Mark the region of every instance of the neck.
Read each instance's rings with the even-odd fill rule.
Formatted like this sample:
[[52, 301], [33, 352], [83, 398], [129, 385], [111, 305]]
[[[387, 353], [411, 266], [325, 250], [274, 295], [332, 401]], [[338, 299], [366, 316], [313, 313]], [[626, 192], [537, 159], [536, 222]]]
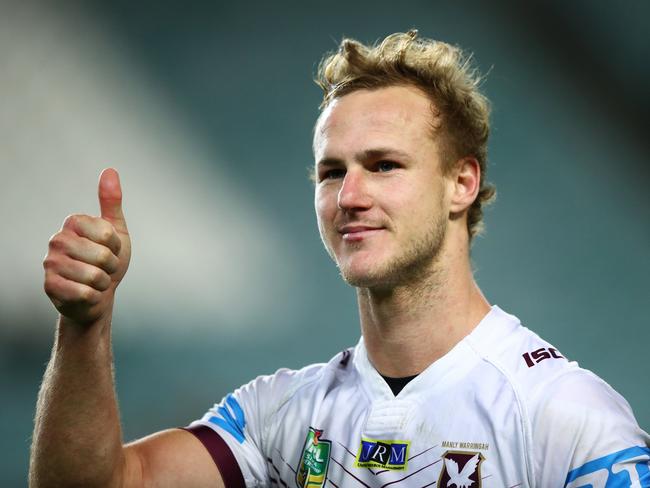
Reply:
[[467, 244], [463, 246], [462, 241], [454, 246], [449, 243], [441, 249], [441, 255], [431, 264], [430, 269], [415, 281], [385, 289], [357, 288], [362, 333], [370, 361], [382, 375], [392, 377], [404, 377], [418, 374], [449, 351], [468, 334], [472, 331], [489, 311], [490, 306], [473, 279]]

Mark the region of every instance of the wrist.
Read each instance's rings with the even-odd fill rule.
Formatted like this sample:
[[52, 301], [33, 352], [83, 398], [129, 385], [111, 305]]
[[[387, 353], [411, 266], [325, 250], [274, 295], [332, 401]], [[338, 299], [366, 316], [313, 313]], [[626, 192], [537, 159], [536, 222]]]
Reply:
[[71, 342], [76, 343], [96, 343], [106, 341], [110, 341], [110, 332], [112, 320], [112, 305], [106, 313], [93, 320], [85, 322], [81, 322], [70, 317], [60, 314], [57, 326], [57, 346], [61, 346]]

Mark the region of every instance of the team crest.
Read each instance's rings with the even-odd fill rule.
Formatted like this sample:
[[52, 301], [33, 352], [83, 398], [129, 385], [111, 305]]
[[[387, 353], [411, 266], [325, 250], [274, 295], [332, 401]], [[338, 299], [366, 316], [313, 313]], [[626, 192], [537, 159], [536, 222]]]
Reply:
[[303, 450], [296, 474], [296, 480], [298, 488], [322, 488], [325, 483], [330, 456], [331, 448], [331, 441], [321, 438], [323, 431], [310, 427], [304, 444]]
[[451, 451], [447, 451], [442, 457], [444, 464], [438, 482], [437, 486], [445, 488], [481, 488], [481, 481], [480, 468], [482, 463], [485, 459], [481, 453], [473, 452]]

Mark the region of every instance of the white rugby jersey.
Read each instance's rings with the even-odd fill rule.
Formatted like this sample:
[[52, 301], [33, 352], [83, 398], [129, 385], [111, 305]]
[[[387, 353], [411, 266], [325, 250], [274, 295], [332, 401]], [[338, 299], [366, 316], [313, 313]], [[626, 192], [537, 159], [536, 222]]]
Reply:
[[650, 437], [640, 429], [627, 402], [599, 377], [564, 358], [555, 348], [521, 325], [518, 319], [494, 306], [481, 323], [449, 352], [411, 381], [395, 396], [369, 361], [363, 340], [354, 348], [340, 353], [328, 363], [312, 365], [298, 371], [280, 370], [273, 375], [260, 377], [232, 393], [188, 428], [203, 442], [212, 455], [228, 487], [248, 486], [309, 487], [434, 487], [453, 488], [504, 487], [571, 488], [650, 487]]

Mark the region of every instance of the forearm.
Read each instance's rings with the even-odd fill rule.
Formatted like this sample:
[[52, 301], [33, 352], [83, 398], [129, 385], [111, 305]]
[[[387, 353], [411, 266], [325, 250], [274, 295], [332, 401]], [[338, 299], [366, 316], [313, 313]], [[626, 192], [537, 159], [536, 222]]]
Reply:
[[113, 378], [109, 316], [101, 319], [100, 323], [81, 326], [63, 318], [59, 320], [55, 343], [38, 398], [30, 468], [30, 484], [32, 488], [75, 486], [94, 487], [118, 487], [120, 483], [123, 461], [121, 431]]

